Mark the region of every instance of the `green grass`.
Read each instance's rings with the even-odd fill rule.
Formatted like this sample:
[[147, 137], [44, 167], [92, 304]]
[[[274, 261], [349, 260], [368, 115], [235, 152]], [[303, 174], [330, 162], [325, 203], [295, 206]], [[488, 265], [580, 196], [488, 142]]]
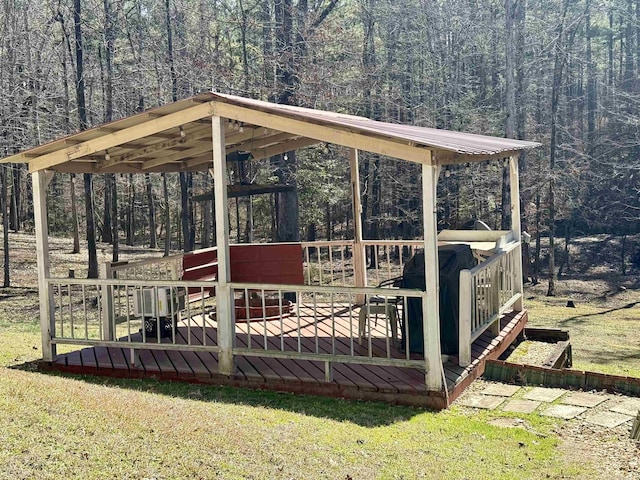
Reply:
[[149, 381], [102, 381], [95, 379], [75, 379], [18, 370], [5, 370], [0, 379], [1, 438], [3, 446], [0, 456], [0, 478], [339, 478], [493, 478], [575, 478], [581, 467], [565, 465], [562, 455], [557, 456], [557, 441], [551, 436], [544, 436], [521, 429], [508, 429], [490, 426], [485, 415], [468, 416], [458, 409], [437, 414], [401, 407], [234, 389], [158, 383]]
[[469, 411], [460, 407], [437, 413], [406, 407], [230, 388], [135, 380], [124, 380], [44, 374], [32, 370], [30, 362], [40, 357], [40, 335], [32, 305], [38, 298], [33, 294], [4, 300], [0, 312], [0, 422], [0, 478], [206, 478], [247, 479], [299, 478], [328, 479], [482, 479], [593, 478], [594, 468], [566, 459], [553, 432], [555, 422], [535, 416], [524, 416], [526, 428], [505, 428], [489, 424], [491, 420], [506, 414]]
[[544, 298], [526, 300], [526, 307], [529, 312], [529, 325], [550, 328], [561, 328], [569, 330], [573, 354], [573, 368], [583, 370], [626, 376], [640, 377], [640, 302], [621, 302], [616, 306], [594, 303], [578, 303], [575, 308], [566, 308], [566, 300]]

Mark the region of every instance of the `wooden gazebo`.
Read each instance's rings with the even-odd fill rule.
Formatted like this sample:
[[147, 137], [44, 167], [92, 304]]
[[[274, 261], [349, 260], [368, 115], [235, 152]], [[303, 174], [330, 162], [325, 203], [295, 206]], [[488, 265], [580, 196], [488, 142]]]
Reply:
[[[537, 143], [374, 121], [361, 117], [271, 103], [217, 93], [207, 93], [105, 124], [2, 159], [2, 163], [27, 163], [32, 174], [43, 352], [43, 365], [70, 370], [136, 376], [151, 374], [162, 377], [202, 381], [193, 365], [178, 369], [196, 355], [206, 368], [212, 382], [367, 398], [377, 398], [442, 407], [473, 378], [482, 372], [483, 359], [500, 354], [527, 321], [522, 305], [518, 155], [521, 150], [536, 147]], [[94, 173], [174, 172], [213, 169], [216, 225], [215, 274], [202, 281], [186, 280], [184, 256], [159, 259], [153, 271], [165, 270], [166, 276], [127, 276], [122, 266], [108, 270], [99, 280], [57, 279], [50, 276], [49, 260], [46, 191], [51, 172]], [[237, 152], [250, 154], [252, 159], [261, 159], [319, 143], [330, 143], [349, 148], [355, 228], [354, 239], [339, 247], [352, 249], [352, 263], [353, 283], [334, 283], [314, 284], [309, 268], [312, 258], [306, 245], [300, 246], [305, 270], [305, 284], [267, 283], [233, 279], [232, 268], [234, 246], [230, 246], [227, 207], [227, 157]], [[400, 270], [404, 261], [390, 258], [391, 243], [361, 237], [358, 150], [421, 164], [423, 188], [424, 239], [408, 242], [395, 241], [393, 245], [424, 249], [426, 291], [376, 289], [368, 285], [365, 247], [370, 243], [386, 250], [389, 270], [394, 260]], [[438, 234], [436, 224], [436, 186], [442, 166], [496, 159], [510, 161], [511, 227], [508, 231], [445, 231]], [[438, 243], [466, 243], [485, 254], [483, 263], [460, 274], [460, 348], [457, 357], [447, 359], [443, 370], [440, 344]], [[182, 314], [173, 317], [174, 331], [170, 339], [135, 332], [136, 318], [129, 305], [144, 288], [166, 288], [201, 292], [198, 308], [175, 304]], [[383, 317], [393, 300], [401, 313], [412, 298], [422, 305], [423, 355], [396, 348], [395, 338], [388, 339], [393, 319], [387, 318], [382, 332], [376, 333], [370, 321], [368, 343], [363, 345], [361, 327], [367, 316], [379, 314], [366, 299], [377, 293], [385, 298]], [[275, 321], [265, 316], [257, 322], [236, 323], [238, 291], [246, 294], [275, 292], [279, 314]], [[90, 295], [94, 288], [98, 303], [94, 326], [84, 298], [84, 313], [77, 313], [72, 291]], [[365, 378], [373, 371], [385, 381], [385, 388], [365, 388], [345, 372], [348, 366]], [[297, 313], [291, 316], [281, 315], [285, 292], [297, 292]], [[281, 376], [279, 382], [270, 377], [269, 361], [275, 361], [297, 380]], [[56, 355], [57, 344], [71, 344], [85, 347], [78, 354]], [[410, 388], [398, 387], [392, 378], [401, 370], [410, 371]], [[337, 262], [331, 242], [319, 242], [314, 249], [327, 248], [332, 271]], [[161, 356], [171, 359], [174, 373], [163, 375]], [[158, 368], [138, 368], [150, 351]], [[318, 306], [320, 297], [328, 303], [324, 324]], [[308, 325], [314, 340], [306, 347], [303, 332]], [[114, 350], [133, 352], [130, 357], [115, 359]], [[100, 364], [100, 350], [107, 356], [111, 370]], [[310, 323], [303, 325], [305, 307], [311, 309]], [[93, 371], [86, 352], [92, 350], [95, 363]], [[202, 354], [211, 356], [214, 367], [207, 366]], [[486, 344], [476, 345], [485, 335], [491, 335]], [[317, 327], [331, 326], [321, 335]], [[195, 342], [196, 325], [201, 338]], [[253, 381], [247, 371], [257, 372]], [[295, 317], [297, 324], [284, 325]], [[307, 377], [294, 373], [303, 369]], [[258, 346], [253, 336], [261, 335]]]

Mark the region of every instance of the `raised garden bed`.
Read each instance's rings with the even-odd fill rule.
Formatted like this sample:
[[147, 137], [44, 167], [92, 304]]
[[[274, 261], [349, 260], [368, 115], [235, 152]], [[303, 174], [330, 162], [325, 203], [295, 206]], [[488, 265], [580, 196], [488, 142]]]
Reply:
[[289, 317], [291, 315], [293, 304], [287, 300], [272, 299], [268, 298], [264, 299], [258, 298], [254, 298], [249, 301], [249, 306], [247, 307], [245, 299], [235, 299], [235, 318], [237, 322], [241, 322], [263, 320], [269, 320]]
[[520, 341], [542, 342], [553, 345], [549, 350], [549, 354], [537, 365], [532, 365], [510, 361], [509, 356], [515, 351], [505, 352], [504, 356], [496, 360], [487, 360], [485, 366], [484, 377], [489, 380], [516, 384], [539, 385], [550, 387], [568, 387], [586, 390], [605, 390], [618, 393], [640, 396], [640, 378], [604, 374], [570, 369], [572, 357], [569, 335], [566, 330], [550, 329], [524, 328], [524, 337]]

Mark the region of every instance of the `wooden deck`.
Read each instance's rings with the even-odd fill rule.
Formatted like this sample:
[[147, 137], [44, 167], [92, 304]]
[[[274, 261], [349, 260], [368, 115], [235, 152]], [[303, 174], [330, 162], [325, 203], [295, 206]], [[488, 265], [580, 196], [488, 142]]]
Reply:
[[[236, 355], [237, 372], [232, 377], [218, 374], [217, 354], [211, 352], [176, 350], [137, 350], [137, 359], [133, 362], [130, 348], [94, 347], [59, 355], [55, 362], [40, 362], [40, 369], [114, 377], [145, 378], [274, 390], [355, 399], [372, 400], [442, 409], [451, 404], [471, 382], [483, 373], [486, 360], [499, 357], [523, 329], [527, 321], [527, 311], [503, 315], [499, 336], [486, 332], [474, 342], [472, 350], [472, 363], [466, 368], [459, 367], [457, 357], [451, 357], [443, 364], [448, 391], [427, 391], [424, 372], [415, 368], [409, 368], [341, 363], [333, 362], [333, 378], [331, 382], [325, 382], [324, 362], [307, 360]], [[250, 340], [252, 348], [265, 348], [272, 351], [296, 351], [300, 342], [301, 351], [349, 355], [352, 348], [356, 355], [367, 355], [370, 347], [372, 356], [386, 356], [388, 341], [381, 335], [372, 335], [371, 345], [366, 338], [359, 346], [353, 327], [353, 318], [348, 316], [342, 321], [329, 324], [325, 322], [304, 322], [296, 317], [268, 322], [237, 323], [236, 348], [247, 348]], [[186, 344], [190, 337], [192, 345], [216, 345], [215, 322], [204, 324], [190, 326], [180, 326], [176, 335], [176, 342]], [[406, 358], [406, 353], [391, 347], [391, 357]], [[412, 354], [411, 359], [421, 359], [419, 355]]]

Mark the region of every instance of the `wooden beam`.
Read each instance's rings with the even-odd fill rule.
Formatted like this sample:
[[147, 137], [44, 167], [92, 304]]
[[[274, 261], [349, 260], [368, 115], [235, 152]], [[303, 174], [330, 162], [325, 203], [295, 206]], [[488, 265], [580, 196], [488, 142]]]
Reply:
[[[366, 262], [366, 254], [363, 242], [362, 215], [361, 195], [359, 171], [359, 159], [358, 150], [354, 149], [350, 149], [350, 172], [351, 182], [352, 204], [354, 223], [354, 278], [356, 287], [367, 287]], [[356, 295], [356, 303], [364, 303], [365, 295]]]
[[52, 306], [53, 300], [52, 292], [46, 280], [50, 275], [50, 264], [48, 238], [48, 228], [46, 194], [47, 188], [45, 171], [33, 172], [32, 178], [33, 184], [34, 224], [35, 228], [39, 301], [41, 338], [42, 342], [42, 353], [44, 361], [55, 361], [56, 351], [55, 344], [50, 343], [55, 330], [55, 325]]
[[109, 160], [103, 160], [97, 163], [96, 168], [98, 172], [117, 164], [124, 163], [162, 151], [171, 149], [174, 147], [185, 144], [192, 141], [210, 137], [210, 127], [201, 127], [188, 132], [178, 133], [168, 140], [150, 144], [134, 150], [118, 155], [111, 155]]
[[[308, 146], [318, 143], [317, 141], [305, 138], [302, 138], [291, 142], [255, 150], [251, 152], [251, 159], [255, 160], [259, 160]], [[206, 155], [184, 160], [185, 156], [181, 159], [173, 159], [169, 161], [183, 161], [182, 170], [189, 170], [199, 166], [210, 161], [210, 157]], [[232, 147], [226, 149], [226, 154], [232, 153], [237, 150]]]
[[293, 151], [319, 143], [317, 140], [309, 138], [300, 138], [286, 143], [285, 143], [269, 147], [256, 149], [251, 151], [251, 158], [254, 160], [259, 160], [291, 151]]
[[[211, 143], [209, 139], [203, 141], [196, 146], [183, 151], [179, 151], [152, 159], [143, 162], [141, 167], [144, 171], [164, 164], [183, 161], [185, 158], [189, 158], [199, 156], [203, 154], [211, 152]], [[207, 157], [209, 161], [211, 161], [211, 157], [209, 154]]]
[[153, 144], [144, 148], [133, 150], [129, 153], [116, 156], [112, 156], [108, 159], [98, 161], [95, 167], [96, 171], [98, 172], [115, 165], [128, 162], [135, 159], [182, 144], [187, 142], [186, 136], [182, 137], [179, 137], [169, 140]]
[[441, 150], [436, 150], [433, 155], [435, 163], [442, 166], [447, 165], [460, 164], [486, 161], [490, 160], [503, 159], [518, 154], [518, 151], [507, 151], [494, 154], [464, 154]]
[[[269, 185], [260, 185], [252, 184], [250, 185], [228, 185], [227, 190], [227, 194], [228, 198], [233, 198], [257, 195], [271, 193], [276, 193], [292, 191], [294, 190], [294, 185], [283, 185], [279, 184]], [[201, 202], [215, 200], [214, 192], [193, 196], [192, 199], [195, 202]]]
[[[254, 138], [262, 138], [262, 136], [266, 135], [265, 133], [261, 134], [260, 130], [263, 130], [263, 127], [257, 127], [249, 125], [250, 126], [244, 126], [242, 132], [232, 129], [230, 131], [228, 135], [225, 140], [228, 147], [233, 145], [240, 144], [245, 141]], [[273, 133], [269, 129], [269, 134]]]
[[233, 354], [235, 316], [234, 299], [233, 289], [228, 285], [231, 280], [229, 248], [229, 223], [227, 193], [227, 183], [224, 120], [214, 115], [212, 119], [212, 141], [214, 177], [216, 232], [216, 242], [218, 258], [218, 287], [216, 291], [216, 318], [218, 330], [218, 345], [219, 349], [218, 360], [219, 373], [225, 375], [232, 375], [235, 371], [235, 364]]
[[29, 170], [33, 172], [58, 165], [62, 163], [117, 146], [144, 137], [151, 135], [210, 116], [214, 113], [214, 102], [198, 104], [181, 111], [144, 122], [140, 124], [98, 137], [33, 159], [29, 164]]
[[[521, 241], [520, 197], [519, 176], [518, 155], [513, 155], [509, 158], [510, 172], [510, 189], [511, 211], [511, 230], [513, 238], [520, 243]], [[523, 276], [522, 245], [520, 245], [517, 250], [514, 260], [516, 262], [515, 269], [515, 279], [517, 292], [522, 294], [514, 305], [514, 311], [523, 311], [523, 285], [524, 281]]]
[[231, 153], [233, 151], [253, 151], [257, 149], [267, 147], [274, 144], [279, 144], [286, 141], [295, 139], [297, 136], [287, 133], [277, 133], [279, 134], [248, 139], [239, 144], [227, 149], [227, 153]]
[[425, 280], [426, 290], [422, 296], [422, 304], [424, 355], [426, 366], [426, 374], [425, 378], [427, 390], [439, 391], [443, 386], [441, 370], [440, 326], [439, 317], [439, 274], [437, 236], [437, 182], [440, 170], [438, 166], [432, 166], [425, 162], [422, 166], [423, 204]]
[[227, 118], [262, 126], [316, 140], [308, 144], [323, 142], [331, 143], [370, 152], [419, 163], [431, 162], [431, 156], [424, 147], [419, 147], [387, 139], [383, 139], [367, 133], [356, 131], [343, 126], [330, 126], [314, 124], [309, 121], [295, 119], [274, 114], [220, 102], [213, 102], [215, 114]]

